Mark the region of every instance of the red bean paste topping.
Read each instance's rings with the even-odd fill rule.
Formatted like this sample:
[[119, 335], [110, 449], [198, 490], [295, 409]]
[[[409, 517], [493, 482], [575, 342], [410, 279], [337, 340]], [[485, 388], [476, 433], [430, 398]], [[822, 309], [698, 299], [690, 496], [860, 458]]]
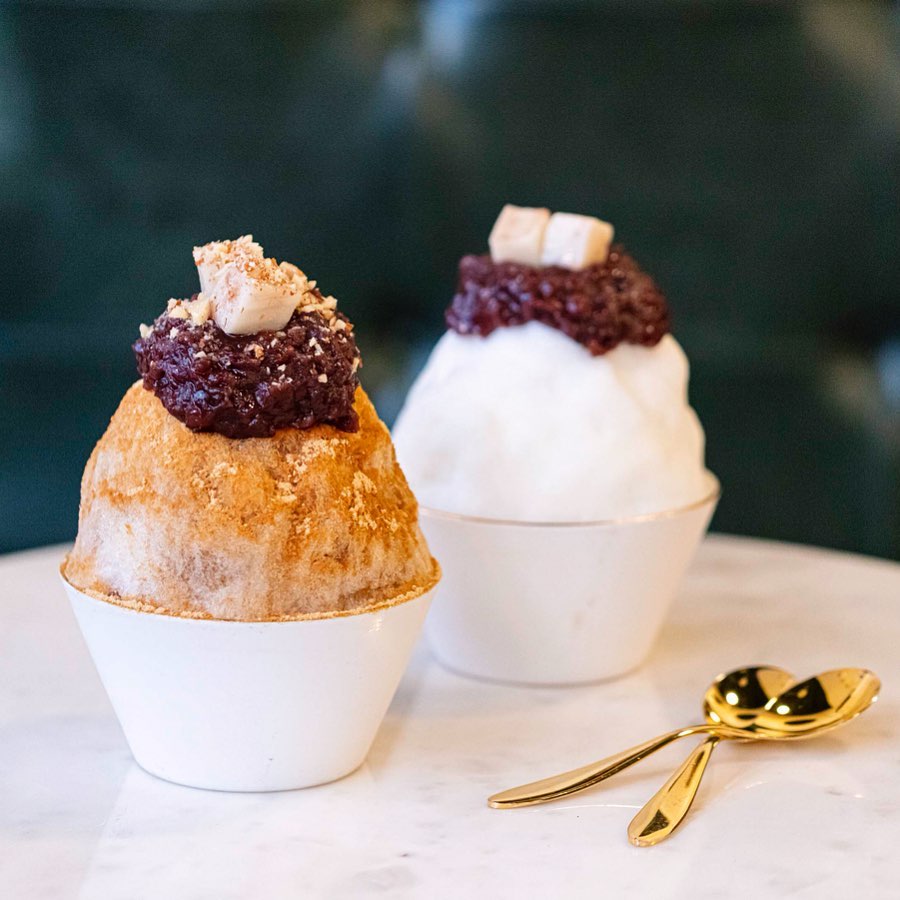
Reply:
[[331, 322], [318, 312], [296, 312], [282, 330], [242, 335], [227, 335], [210, 319], [201, 325], [163, 313], [133, 346], [144, 387], [154, 392], [169, 412], [194, 431], [214, 431], [230, 438], [269, 437], [279, 428], [290, 427], [304, 429], [323, 423], [350, 432], [358, 430], [358, 416], [352, 404], [358, 383], [359, 354], [350, 324], [337, 312]]
[[653, 347], [671, 329], [667, 300], [652, 278], [641, 270], [632, 257], [619, 245], [613, 245], [606, 261], [576, 271], [556, 266], [538, 268], [510, 262], [494, 263], [488, 255], [468, 255], [460, 260], [457, 292], [445, 316], [448, 327], [463, 335], [487, 336], [497, 328], [520, 325], [534, 320], [554, 327], [587, 348], [593, 356], [604, 354], [623, 342]]

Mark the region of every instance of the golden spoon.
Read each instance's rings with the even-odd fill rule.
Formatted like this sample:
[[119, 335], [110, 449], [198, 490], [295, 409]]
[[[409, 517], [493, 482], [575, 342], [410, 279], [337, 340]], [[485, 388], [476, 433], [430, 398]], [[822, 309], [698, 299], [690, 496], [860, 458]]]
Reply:
[[[721, 739], [717, 734], [710, 734], [700, 743], [660, 789], [644, 806], [633, 819], [628, 828], [629, 839], [635, 846], [649, 846], [660, 842], [669, 836], [685, 818], [692, 804], [713, 751]], [[747, 728], [765, 708], [768, 703], [797, 681], [791, 673], [776, 667], [760, 666], [742, 669], [720, 676], [707, 690], [704, 699], [704, 715], [707, 721], [741, 729]]]
[[695, 734], [707, 734], [731, 739], [790, 740], [806, 738], [838, 726], [864, 711], [877, 696], [881, 684], [874, 674], [864, 669], [839, 669], [795, 686], [786, 693], [769, 701], [762, 713], [744, 727], [734, 728], [722, 723], [708, 722], [669, 732], [613, 756], [577, 769], [501, 792], [490, 797], [489, 805], [495, 808], [512, 808], [547, 802], [588, 788], [623, 770], [677, 739]]
[[[860, 714], [876, 699], [880, 686], [878, 679], [865, 669], [840, 669], [827, 672], [778, 692], [757, 711], [739, 712], [728, 705], [728, 694], [711, 689], [708, 693], [704, 705], [705, 718], [736, 725], [742, 721], [752, 737], [782, 732], [785, 738], [810, 737], [839, 726]], [[637, 846], [651, 846], [665, 840], [687, 815], [718, 737], [712, 735], [696, 748], [679, 769], [633, 819], [628, 828], [629, 839]], [[768, 687], [777, 683], [777, 676], [774, 672], [767, 676]], [[731, 699], [739, 700], [734, 692]]]
[[[706, 691], [704, 706], [705, 714], [707, 710], [706, 700], [713, 699], [715, 713], [706, 715], [707, 725], [722, 725], [734, 729], [744, 729], [769, 700], [795, 679], [791, 674], [774, 667], [756, 667], [740, 669], [719, 677]], [[579, 769], [503, 792], [488, 799], [493, 808], [509, 808], [544, 802], [581, 790], [614, 775], [678, 738], [697, 732], [693, 729], [707, 730], [705, 726], [692, 726], [657, 738], [617, 755]], [[746, 707], [745, 713], [729, 713], [722, 719], [719, 712], [734, 705]], [[715, 734], [716, 741], [725, 735]]]

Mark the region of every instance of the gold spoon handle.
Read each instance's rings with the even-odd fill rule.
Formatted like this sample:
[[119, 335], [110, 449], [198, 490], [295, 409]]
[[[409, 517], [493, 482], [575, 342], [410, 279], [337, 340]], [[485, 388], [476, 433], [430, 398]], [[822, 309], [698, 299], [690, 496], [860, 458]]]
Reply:
[[669, 837], [685, 818], [692, 804], [712, 753], [720, 740], [719, 736], [712, 734], [696, 747], [682, 764], [635, 816], [628, 827], [628, 835], [632, 844], [639, 847], [655, 845]]
[[703, 724], [672, 731], [610, 757], [567, 772], [500, 792], [489, 797], [488, 804], [497, 809], [515, 808], [548, 802], [578, 792], [601, 782], [627, 768], [678, 739], [698, 733], [715, 734], [724, 738], [747, 738], [746, 734], [738, 730], [714, 724]]

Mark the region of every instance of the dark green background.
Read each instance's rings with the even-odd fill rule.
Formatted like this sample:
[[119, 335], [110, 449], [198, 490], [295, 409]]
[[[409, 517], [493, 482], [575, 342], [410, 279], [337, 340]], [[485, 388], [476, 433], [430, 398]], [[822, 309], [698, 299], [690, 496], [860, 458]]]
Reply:
[[0, 10], [0, 551], [73, 537], [81, 467], [135, 371], [128, 344], [168, 299], [196, 291], [191, 245], [251, 231], [271, 254], [296, 261], [337, 298], [357, 325], [365, 360], [364, 381], [388, 421], [441, 326], [460, 254], [480, 250], [504, 201], [600, 214], [666, 289], [674, 311], [675, 331], [693, 361], [692, 399], [707, 429], [709, 464], [725, 485], [716, 528], [900, 556], [900, 279], [897, 260], [900, 103], [897, 8], [887, 3], [713, 2], [642, 0], [595, 2], [373, 2], [10, 4]]

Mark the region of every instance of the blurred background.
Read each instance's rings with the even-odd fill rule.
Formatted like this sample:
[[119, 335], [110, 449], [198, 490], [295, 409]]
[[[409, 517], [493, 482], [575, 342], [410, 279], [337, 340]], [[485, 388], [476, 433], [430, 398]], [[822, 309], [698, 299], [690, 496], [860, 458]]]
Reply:
[[504, 201], [595, 214], [614, 223], [620, 238], [670, 295], [675, 333], [692, 359], [692, 400], [707, 430], [708, 463], [725, 486], [714, 528], [900, 558], [900, 190], [900, 15], [892, 3], [726, 0], [615, 0], [532, 2], [366, 0], [276, 3], [205, 0], [5, 3], [0, 11], [0, 552], [74, 537], [81, 469], [126, 386], [137, 377], [129, 344], [170, 298], [197, 290], [191, 246], [251, 231], [271, 255], [295, 261], [336, 297], [356, 325], [364, 358], [363, 381], [389, 423], [442, 327], [460, 254], [485, 250], [487, 234]]

